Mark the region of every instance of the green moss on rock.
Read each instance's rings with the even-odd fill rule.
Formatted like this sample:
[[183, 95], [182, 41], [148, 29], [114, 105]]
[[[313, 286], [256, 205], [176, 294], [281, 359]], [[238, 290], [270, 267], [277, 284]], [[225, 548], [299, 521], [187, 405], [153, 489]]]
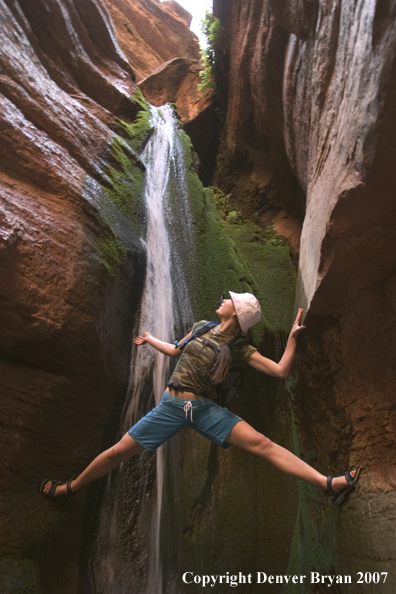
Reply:
[[[167, 492], [165, 506], [171, 513], [165, 514], [162, 534], [165, 563], [178, 579], [182, 570], [199, 571], [198, 567], [205, 567], [205, 573], [218, 574], [238, 565], [263, 570], [262, 559], [278, 538], [278, 551], [282, 546], [282, 556], [275, 553], [271, 567], [280, 573], [287, 563], [289, 545], [295, 518], [295, 493], [288, 477], [263, 465], [263, 461], [233, 448], [223, 454], [194, 432], [175, 436], [172, 451], [177, 452], [171, 463], [180, 470], [177, 481], [172, 481]], [[196, 173], [194, 155], [189, 137], [179, 130], [178, 135], [185, 156], [186, 208], [191, 213], [189, 230], [172, 232], [173, 248], [184, 272], [195, 319], [213, 319], [221, 293], [226, 290], [254, 292], [260, 300], [263, 311], [263, 321], [249, 332], [250, 341], [261, 344], [265, 327], [272, 333], [290, 331], [295, 283], [295, 272], [287, 243], [271, 229], [262, 229], [243, 220], [242, 215], [229, 207], [229, 196], [216, 189], [203, 187]], [[239, 397], [239, 414], [272, 439], [285, 442], [284, 425], [276, 426], [276, 407], [277, 387], [268, 382], [264, 388], [254, 375], [253, 384], [246, 381]], [[178, 191], [181, 187], [171, 178], [169, 202], [171, 211], [180, 212]], [[287, 511], [277, 508], [277, 501], [281, 495], [287, 502]], [[182, 544], [171, 551], [165, 544], [182, 540]], [[261, 402], [250, 404], [258, 394]], [[218, 588], [219, 592], [228, 592], [228, 588]], [[219, 199], [223, 201], [224, 207], [219, 209]], [[283, 523], [282, 529], [277, 523], [279, 517]], [[185, 234], [192, 243], [185, 242]]]
[[127, 249], [122, 242], [118, 240], [116, 234], [112, 230], [112, 236], [102, 241], [96, 243], [95, 246], [100, 255], [100, 260], [103, 265], [111, 276], [115, 276], [117, 267], [122, 263], [127, 253]]
[[296, 276], [287, 241], [271, 229], [260, 229], [257, 225], [244, 221], [239, 212], [230, 217], [229, 196], [217, 188], [203, 188], [195, 170], [190, 138], [180, 130], [179, 135], [184, 151], [187, 169], [186, 179], [190, 210], [194, 224], [194, 250], [184, 261], [188, 277], [192, 285], [190, 295], [194, 313], [197, 318], [211, 318], [222, 292], [230, 290], [237, 292], [251, 291], [259, 298], [263, 312], [262, 321], [249, 332], [250, 339], [256, 343], [260, 342], [264, 329], [274, 332], [288, 332], [291, 328]]
[[[318, 496], [317, 489], [299, 480], [298, 485], [299, 511], [297, 516], [287, 573], [299, 575], [308, 575], [312, 571], [317, 571], [322, 574], [329, 575], [334, 575], [334, 550], [333, 543], [337, 524], [336, 517], [338, 512], [335, 507], [326, 501], [318, 509]], [[286, 594], [311, 594], [310, 584], [303, 583], [292, 587], [288, 585], [285, 590]], [[293, 450], [298, 457], [302, 458], [299, 442], [296, 421], [293, 413], [291, 419], [293, 433]], [[286, 386], [292, 395], [296, 379]]]
[[118, 119], [118, 129], [121, 135], [127, 138], [128, 142], [135, 152], [140, 152], [144, 146], [152, 131], [152, 127], [150, 123], [151, 115], [150, 108], [138, 112], [135, 122], [129, 123]]
[[140, 233], [145, 219], [144, 192], [145, 181], [142, 167], [137, 165], [136, 155], [130, 151], [130, 147], [125, 140], [115, 135], [112, 144], [112, 157], [117, 166], [109, 165], [105, 176], [108, 183], [104, 188], [106, 193], [112, 201], [119, 209], [131, 222], [136, 233]]
[[[144, 230], [146, 222], [146, 211], [144, 199], [145, 183], [145, 167], [139, 155], [152, 131], [150, 122], [151, 112], [150, 106], [137, 86], [131, 99], [140, 109], [134, 122], [130, 123], [122, 120], [117, 121], [116, 133], [113, 137], [111, 145], [109, 161], [104, 173], [105, 182], [102, 186], [104, 192], [121, 213], [129, 219], [135, 235], [141, 236]], [[116, 227], [107, 217], [106, 222], [110, 229], [110, 237], [95, 244], [101, 262], [111, 276], [115, 276], [117, 267], [123, 262], [128, 250], [121, 240], [116, 231]]]
[[[295, 514], [295, 488], [289, 478], [261, 460], [237, 448], [231, 448], [225, 452], [207, 441], [201, 436], [187, 429], [174, 438], [173, 451], [178, 451], [177, 480], [171, 485], [177, 484], [177, 495], [171, 492], [165, 504], [168, 513], [163, 525], [164, 543], [181, 541], [176, 557], [173, 550], [169, 562], [177, 577], [188, 567], [189, 571], [198, 572], [200, 567], [204, 567], [206, 574], [222, 574], [230, 568], [249, 568], [248, 572], [263, 571], [263, 558], [272, 573], [282, 573], [286, 568]], [[280, 438], [286, 446], [292, 441], [284, 423], [274, 423], [276, 411], [267, 406], [266, 410], [257, 410], [248, 412], [254, 417], [255, 428], [277, 442]], [[264, 396], [260, 389], [262, 377], [258, 379], [255, 373], [245, 378], [245, 388], [252, 394]], [[246, 401], [242, 403], [240, 396], [232, 405], [232, 411], [250, 421], [247, 417]], [[216, 585], [216, 592], [229, 592], [229, 587]], [[286, 507], [279, 507], [278, 502], [281, 496]]]
[[145, 185], [145, 180], [144, 176], [145, 168], [139, 154], [150, 135], [152, 131], [152, 127], [150, 123], [151, 113], [151, 108], [137, 87], [131, 98], [140, 108], [135, 121], [131, 123], [121, 120], [117, 121], [117, 134], [114, 135], [111, 146], [111, 160], [105, 173], [106, 185], [103, 189], [120, 210], [124, 214], [130, 219], [136, 233], [140, 234], [145, 221], [144, 189]]
[[0, 578], [1, 594], [41, 594], [42, 591], [37, 582], [37, 573], [35, 563], [29, 559], [23, 559], [3, 558], [0, 562]]
[[130, 98], [136, 104], [142, 109], [140, 110], [149, 111], [150, 111], [150, 105], [143, 95], [139, 87], [136, 85], [133, 93]]
[[240, 258], [245, 264], [252, 276], [261, 305], [265, 327], [272, 331], [281, 331], [288, 332], [291, 328], [295, 289], [295, 272], [290, 255], [290, 250], [286, 245], [282, 245], [282, 239], [275, 238], [278, 244], [273, 241], [266, 241], [261, 229], [252, 223], [234, 224], [224, 221], [223, 225], [226, 233], [232, 239]]

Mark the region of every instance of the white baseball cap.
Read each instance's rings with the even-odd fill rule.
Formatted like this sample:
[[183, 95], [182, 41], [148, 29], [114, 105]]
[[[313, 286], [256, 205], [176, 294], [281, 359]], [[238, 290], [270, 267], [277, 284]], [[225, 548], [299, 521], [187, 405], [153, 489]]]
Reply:
[[236, 293], [229, 291], [230, 296], [233, 302], [237, 317], [242, 331], [245, 331], [261, 320], [261, 308], [259, 302], [255, 296], [249, 293]]

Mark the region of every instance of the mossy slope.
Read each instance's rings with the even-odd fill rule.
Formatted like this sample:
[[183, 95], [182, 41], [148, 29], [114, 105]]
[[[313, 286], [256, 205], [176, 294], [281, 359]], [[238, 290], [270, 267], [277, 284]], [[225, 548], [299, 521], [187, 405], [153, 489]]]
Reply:
[[[137, 86], [131, 99], [140, 110], [132, 123], [121, 120], [117, 121], [116, 132], [113, 136], [104, 174], [104, 182], [102, 186], [105, 195], [116, 207], [119, 212], [127, 218], [135, 236], [140, 237], [144, 232], [146, 219], [144, 198], [145, 182], [145, 167], [139, 154], [152, 131], [150, 123], [151, 111], [150, 106], [141, 94]], [[101, 262], [111, 276], [115, 276], [117, 268], [124, 260], [128, 252], [129, 246], [117, 232], [116, 225], [118, 217], [114, 210], [113, 215], [105, 217], [105, 221], [109, 228], [108, 237], [96, 243], [96, 248]]]
[[[166, 490], [162, 537], [167, 591], [175, 590], [183, 570], [215, 575], [229, 573], [263, 571], [271, 573], [286, 571], [296, 517], [296, 491], [289, 479], [259, 459], [234, 448], [224, 451], [194, 432], [186, 430], [169, 442], [168, 463], [173, 473]], [[216, 319], [215, 313], [222, 291], [253, 292], [259, 299], [263, 310], [262, 322], [249, 331], [249, 339], [269, 356], [274, 356], [273, 352], [265, 352], [265, 348], [281, 335], [280, 344], [291, 327], [296, 273], [287, 243], [272, 230], [264, 230], [236, 215], [225, 214], [217, 188], [203, 188], [196, 173], [196, 163], [189, 138], [179, 130], [186, 162], [186, 182], [189, 208], [192, 222], [189, 234], [193, 247], [186, 249], [186, 243], [180, 235], [187, 230], [173, 229], [178, 255], [182, 263], [195, 319]], [[243, 387], [237, 399], [231, 403], [230, 409], [276, 442], [292, 447], [288, 405], [280, 400], [288, 397], [278, 381], [247, 370]], [[216, 586], [216, 593], [229, 592], [230, 585]], [[192, 593], [201, 591], [202, 585], [189, 584]], [[170, 196], [172, 203], [179, 198]], [[275, 593], [281, 588], [273, 587]]]
[[274, 235], [268, 236], [258, 226], [246, 221], [241, 224], [236, 224], [222, 219], [212, 188], [203, 188], [196, 173], [190, 140], [183, 132], [179, 132], [185, 151], [187, 170], [187, 183], [190, 207], [194, 225], [194, 253], [185, 258], [185, 265], [190, 284], [190, 294], [194, 312], [198, 318], [212, 318], [222, 292], [230, 290], [237, 292], [253, 292], [259, 299], [263, 311], [262, 321], [250, 333], [251, 339], [258, 343], [263, 334], [264, 328], [271, 332], [288, 332], [291, 326], [296, 274], [293, 267], [289, 249], [282, 237], [274, 242]]

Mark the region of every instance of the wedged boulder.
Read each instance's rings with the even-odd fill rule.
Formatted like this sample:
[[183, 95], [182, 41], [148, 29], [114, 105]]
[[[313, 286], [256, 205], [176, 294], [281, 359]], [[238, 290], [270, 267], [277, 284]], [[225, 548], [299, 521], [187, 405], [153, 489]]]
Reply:
[[178, 114], [192, 141], [201, 163], [200, 176], [206, 185], [211, 182], [218, 142], [219, 122], [215, 112], [213, 91], [200, 92], [197, 87], [201, 81], [199, 74], [202, 67], [198, 38], [190, 30], [191, 15], [175, 1], [161, 2], [154, 0], [117, 0], [106, 3], [115, 25], [119, 42], [135, 73], [140, 88], [147, 101], [156, 106], [160, 106], [168, 102], [176, 104]]
[[220, 128], [220, 123], [215, 111], [215, 101], [214, 90], [209, 89], [204, 91], [199, 90], [198, 86], [201, 81], [199, 74], [202, 68], [202, 60], [191, 60], [179, 57], [164, 63], [149, 76], [138, 83], [138, 85], [146, 99], [155, 106], [161, 106], [168, 102], [176, 105], [178, 115], [183, 123], [183, 127], [191, 139], [199, 158], [200, 164], [199, 175], [204, 184], [209, 185], [212, 177], [218, 144], [218, 136]]
[[168, 102], [175, 103], [182, 122], [186, 124], [194, 119], [205, 109], [211, 104], [211, 94], [207, 94], [200, 91], [197, 88], [200, 81], [199, 74], [201, 67], [201, 60], [190, 60], [179, 57], [164, 63], [155, 71], [151, 75], [139, 82], [139, 87], [147, 100], [153, 105], [160, 106]]

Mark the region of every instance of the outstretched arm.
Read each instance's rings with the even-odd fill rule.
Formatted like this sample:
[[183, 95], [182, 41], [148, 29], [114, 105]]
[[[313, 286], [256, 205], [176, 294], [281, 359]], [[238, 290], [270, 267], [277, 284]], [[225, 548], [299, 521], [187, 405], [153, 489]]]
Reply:
[[[145, 344], [149, 344], [155, 348], [155, 349], [164, 354], [173, 357], [180, 356], [183, 351], [179, 348], [175, 348], [175, 345], [161, 341], [149, 333], [145, 331], [143, 336], [138, 336], [134, 339], [134, 343], [139, 346]], [[187, 336], [183, 338], [181, 342], [191, 336], [191, 331]]]
[[301, 325], [300, 326], [303, 313], [303, 309], [299, 309], [297, 316], [288, 339], [286, 348], [281, 360], [277, 363], [263, 356], [256, 352], [252, 355], [248, 362], [250, 366], [259, 371], [275, 377], [286, 379], [290, 373], [294, 360], [297, 343], [297, 335], [306, 327]]

